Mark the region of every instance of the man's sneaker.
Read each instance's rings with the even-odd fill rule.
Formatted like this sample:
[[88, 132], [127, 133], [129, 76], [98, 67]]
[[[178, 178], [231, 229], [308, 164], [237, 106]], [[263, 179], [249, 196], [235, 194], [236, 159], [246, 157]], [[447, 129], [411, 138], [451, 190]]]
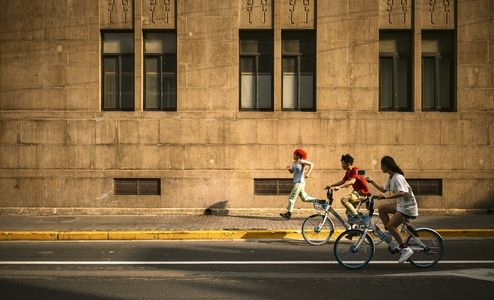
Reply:
[[285, 213], [280, 213], [280, 215], [281, 217], [289, 220], [291, 217], [291, 212], [287, 212]]
[[317, 199], [314, 201], [324, 206], [326, 203], [326, 201], [325, 200]]
[[408, 247], [404, 248], [400, 249], [401, 253], [399, 260], [399, 263], [403, 263], [409, 259], [412, 256], [414, 252]]

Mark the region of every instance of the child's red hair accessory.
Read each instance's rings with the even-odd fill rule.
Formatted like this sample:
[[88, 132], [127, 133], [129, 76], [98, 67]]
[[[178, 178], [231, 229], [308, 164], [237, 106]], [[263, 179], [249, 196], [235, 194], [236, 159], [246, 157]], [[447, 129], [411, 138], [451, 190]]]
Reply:
[[307, 157], [307, 152], [305, 150], [301, 149], [297, 149], [294, 151], [294, 155], [295, 154], [299, 156], [303, 159], [306, 159]]

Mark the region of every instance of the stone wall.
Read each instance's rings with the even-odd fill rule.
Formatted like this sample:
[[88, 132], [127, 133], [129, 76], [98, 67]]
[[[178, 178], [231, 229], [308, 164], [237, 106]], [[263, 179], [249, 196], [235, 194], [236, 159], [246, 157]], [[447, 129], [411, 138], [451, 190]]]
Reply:
[[[494, 99], [493, 14], [492, 0], [480, 0], [432, 1], [336, 0], [178, 0], [174, 1], [40, 0], [15, 1], [0, 0], [0, 213], [139, 213], [200, 212], [219, 203], [232, 213], [281, 212], [286, 206], [286, 196], [254, 196], [254, 178], [290, 178], [284, 167], [290, 163], [295, 147], [304, 147], [317, 167], [305, 187], [309, 194], [324, 198], [323, 187], [343, 177], [339, 159], [343, 153], [352, 153], [359, 167], [382, 183], [387, 178], [380, 170], [380, 157], [392, 155], [410, 178], [443, 178], [443, 196], [418, 198], [422, 211], [492, 210], [494, 206], [493, 123]], [[455, 29], [457, 41], [457, 107], [455, 112], [421, 112], [421, 58], [420, 45], [422, 29]], [[414, 112], [379, 112], [379, 29], [411, 29], [414, 33]], [[281, 107], [281, 31], [289, 29], [315, 30], [317, 39], [316, 112], [283, 111]], [[239, 29], [268, 29], [274, 32], [274, 112], [239, 111]], [[178, 111], [144, 111], [143, 106], [143, 61], [142, 30], [172, 29], [177, 31], [178, 83]], [[101, 106], [101, 31], [133, 30], [135, 39], [135, 111], [102, 111]], [[114, 178], [161, 178], [161, 196], [119, 196], [114, 194]], [[310, 210], [311, 204], [297, 202], [297, 208]]]

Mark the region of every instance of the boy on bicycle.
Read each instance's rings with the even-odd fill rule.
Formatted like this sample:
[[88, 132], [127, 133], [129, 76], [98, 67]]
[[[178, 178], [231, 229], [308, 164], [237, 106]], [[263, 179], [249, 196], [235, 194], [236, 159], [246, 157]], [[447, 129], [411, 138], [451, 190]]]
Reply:
[[342, 168], [345, 172], [344, 178], [328, 187], [333, 188], [336, 190], [353, 186], [353, 191], [341, 199], [342, 205], [347, 209], [347, 213], [351, 213], [356, 220], [362, 220], [355, 207], [359, 202], [363, 201], [368, 194], [369, 194], [369, 190], [367, 182], [364, 177], [359, 175], [358, 172], [359, 168], [357, 166], [353, 166], [354, 159], [350, 154], [346, 154], [341, 156], [341, 164]]

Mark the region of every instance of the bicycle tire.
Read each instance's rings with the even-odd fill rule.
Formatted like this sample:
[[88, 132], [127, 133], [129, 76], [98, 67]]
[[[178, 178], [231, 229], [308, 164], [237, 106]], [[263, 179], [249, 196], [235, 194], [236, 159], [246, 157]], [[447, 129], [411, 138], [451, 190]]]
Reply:
[[305, 219], [302, 225], [302, 235], [305, 241], [311, 245], [318, 246], [326, 244], [332, 236], [334, 232], [334, 225], [332, 221], [329, 217], [324, 221], [325, 215], [319, 214], [315, 214], [310, 216]]
[[[358, 269], [363, 267], [369, 263], [373, 255], [375, 247], [371, 237], [367, 233], [365, 236], [363, 241], [358, 249], [355, 249], [357, 243], [365, 232], [358, 229], [350, 229], [339, 235], [336, 240], [334, 246], [334, 251], [335, 257], [339, 264], [349, 269]], [[347, 236], [351, 238], [349, 240]]]
[[[406, 241], [409, 247], [414, 251], [413, 255], [409, 258], [409, 262], [413, 265], [420, 268], [428, 268], [433, 266], [441, 259], [443, 252], [444, 248], [443, 241], [442, 237], [435, 231], [431, 229], [427, 228], [420, 228], [415, 230], [418, 233], [418, 237], [411, 235], [408, 236]], [[426, 247], [425, 249], [418, 241], [424, 244]]]

